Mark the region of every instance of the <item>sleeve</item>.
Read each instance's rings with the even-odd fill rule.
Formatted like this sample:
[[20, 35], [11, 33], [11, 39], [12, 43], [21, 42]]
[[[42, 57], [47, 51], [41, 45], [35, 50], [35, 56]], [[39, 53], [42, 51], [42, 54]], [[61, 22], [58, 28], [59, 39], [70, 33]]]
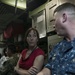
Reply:
[[60, 44], [59, 42], [58, 44], [56, 44], [49, 54], [48, 61], [48, 63], [43, 67], [47, 68], [51, 70], [52, 69], [52, 65], [56, 62], [53, 62], [52, 58], [54, 54], [58, 48]]
[[39, 48], [40, 49], [36, 50], [35, 54], [36, 52], [36, 56], [41, 55], [45, 56], [45, 54], [43, 50]]
[[27, 49], [25, 49], [21, 52], [22, 58], [23, 60], [26, 54]]
[[25, 51], [25, 49], [20, 53], [23, 55]]
[[69, 74], [75, 75], [75, 56], [68, 64], [67, 62], [66, 69], [66, 73]]
[[48, 62], [44, 67], [50, 69], [51, 71], [51, 65], [49, 59]]
[[52, 58], [51, 53], [50, 53], [47, 64], [43, 67], [47, 68], [51, 70], [51, 64], [52, 66], [51, 60]]
[[53, 49], [49, 54], [48, 61], [46, 65], [43, 67], [50, 69], [51, 71], [52, 67], [52, 63], [53, 65], [52, 59], [55, 49]]
[[24, 52], [25, 54], [28, 49], [24, 49], [21, 53], [23, 56], [24, 54]]

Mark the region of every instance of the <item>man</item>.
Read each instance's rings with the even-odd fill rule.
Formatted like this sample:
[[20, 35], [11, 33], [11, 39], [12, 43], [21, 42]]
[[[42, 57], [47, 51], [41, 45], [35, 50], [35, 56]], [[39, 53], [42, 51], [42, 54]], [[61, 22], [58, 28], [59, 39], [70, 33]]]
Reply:
[[54, 48], [50, 53], [49, 59], [47, 64], [45, 66], [43, 70], [39, 73], [36, 75], [75, 75], [75, 5], [74, 5], [70, 3], [65, 3], [61, 5], [56, 8], [54, 12], [55, 23], [55, 27], [56, 31], [59, 36], [64, 36], [65, 39], [63, 40], [54, 47]]
[[0, 70], [0, 75], [14, 75], [15, 74], [14, 69], [14, 68], [17, 63], [19, 57], [17, 56], [16, 49], [15, 45], [11, 44], [10, 44], [6, 46], [8, 47], [6, 49], [7, 55], [9, 58], [5, 63], [4, 61], [3, 66]]

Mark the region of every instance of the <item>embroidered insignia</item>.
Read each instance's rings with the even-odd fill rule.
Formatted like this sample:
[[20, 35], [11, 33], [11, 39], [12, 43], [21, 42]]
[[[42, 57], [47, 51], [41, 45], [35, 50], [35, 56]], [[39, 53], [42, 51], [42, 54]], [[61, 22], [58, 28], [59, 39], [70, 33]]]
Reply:
[[56, 57], [53, 57], [52, 60], [55, 60]]
[[75, 62], [75, 58], [71, 61], [74, 62]]

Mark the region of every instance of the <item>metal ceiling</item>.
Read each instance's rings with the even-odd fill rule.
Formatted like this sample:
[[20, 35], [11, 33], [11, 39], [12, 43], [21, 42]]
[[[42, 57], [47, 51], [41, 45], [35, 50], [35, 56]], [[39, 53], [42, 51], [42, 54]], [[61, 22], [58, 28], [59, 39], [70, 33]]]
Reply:
[[[14, 7], [4, 3], [1, 1], [0, 2], [0, 34], [3, 33], [3, 32], [7, 26], [12, 20], [16, 19], [22, 15], [24, 12], [25, 14], [25, 10]], [[16, 12], [15, 10], [16, 8]], [[5, 1], [6, 1], [7, 0], [5, 0]]]

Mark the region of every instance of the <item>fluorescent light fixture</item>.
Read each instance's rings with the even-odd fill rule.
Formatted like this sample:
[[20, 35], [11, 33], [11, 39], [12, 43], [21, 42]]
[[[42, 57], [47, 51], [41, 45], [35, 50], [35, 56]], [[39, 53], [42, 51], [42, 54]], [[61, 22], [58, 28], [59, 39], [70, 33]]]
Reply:
[[[25, 10], [26, 8], [26, 0], [17, 0], [17, 8], [19, 8]], [[16, 0], [2, 0], [0, 1], [4, 3], [15, 7], [15, 4]]]

